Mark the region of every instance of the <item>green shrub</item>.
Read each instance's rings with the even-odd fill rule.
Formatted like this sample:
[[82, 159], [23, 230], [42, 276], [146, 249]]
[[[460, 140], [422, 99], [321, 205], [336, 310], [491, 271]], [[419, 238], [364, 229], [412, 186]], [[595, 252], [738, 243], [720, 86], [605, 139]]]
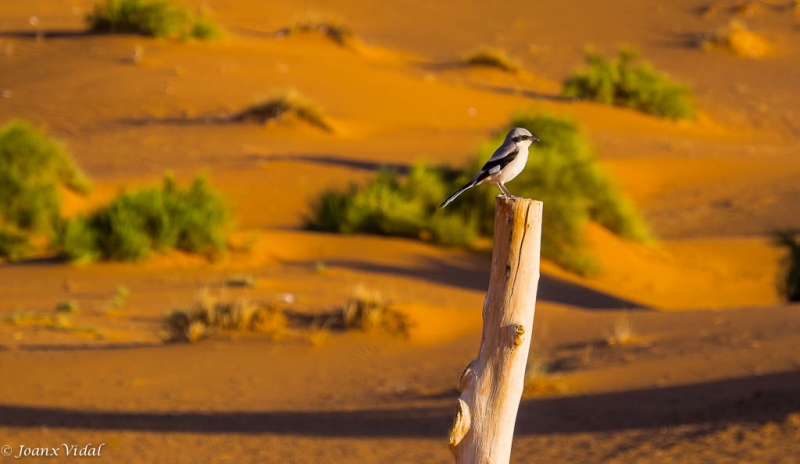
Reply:
[[468, 190], [443, 211], [436, 209], [439, 203], [471, 178], [502, 142], [506, 132], [514, 127], [524, 127], [538, 136], [541, 142], [532, 146], [526, 169], [507, 185], [515, 195], [542, 200], [545, 204], [542, 238], [542, 255], [568, 270], [588, 275], [598, 270], [598, 264], [582, 242], [587, 221], [593, 221], [624, 238], [645, 243], [653, 241], [649, 230], [636, 210], [599, 166], [586, 138], [573, 120], [544, 114], [533, 116], [519, 112], [494, 140], [483, 145], [472, 165], [462, 170], [415, 165], [405, 179], [390, 171], [383, 171], [370, 183], [360, 188], [354, 184], [344, 191], [326, 191], [313, 205], [307, 224], [310, 229], [343, 233], [357, 232], [418, 238], [449, 246], [462, 246], [470, 243], [477, 235], [489, 237], [493, 234], [495, 197], [500, 191], [492, 185], [481, 186]]
[[207, 255], [215, 255], [224, 249], [225, 239], [223, 230], [229, 219], [229, 215], [216, 194], [211, 189], [205, 179], [197, 178], [188, 189], [182, 190], [176, 187], [171, 177], [167, 176], [162, 187], [124, 193], [110, 204], [96, 211], [88, 217], [78, 217], [68, 220], [60, 229], [56, 243], [65, 257], [71, 261], [84, 262], [99, 259], [119, 261], [136, 261], [148, 257], [152, 251], [160, 251], [173, 248], [192, 253]]
[[177, 6], [166, 0], [105, 0], [105, 2], [96, 3], [92, 12], [86, 17], [86, 21], [92, 31], [106, 33], [134, 33], [163, 38], [186, 38], [209, 39], [218, 37], [220, 32], [216, 25], [207, 17], [194, 15], [188, 8]]
[[[523, 127], [535, 134], [542, 142], [532, 144], [526, 168], [519, 176], [507, 185], [515, 195], [541, 200], [545, 203], [542, 233], [542, 256], [553, 261], [566, 269], [582, 274], [593, 274], [600, 266], [586, 248], [582, 237], [587, 220], [595, 222], [621, 237], [644, 243], [651, 243], [653, 239], [646, 225], [634, 207], [623, 195], [599, 165], [586, 137], [572, 119], [544, 114], [534, 116], [521, 112], [513, 116], [507, 127], [503, 128], [493, 140], [483, 145], [473, 165], [463, 173], [457, 185], [463, 183], [476, 172], [502, 142], [505, 134], [514, 127]], [[478, 233], [491, 237], [494, 221], [494, 199], [498, 192], [495, 186], [479, 186], [466, 192], [447, 208], [453, 207], [463, 215], [478, 218]]]
[[686, 86], [675, 82], [667, 75], [657, 71], [647, 62], [636, 63], [638, 53], [631, 49], [624, 49], [619, 52], [619, 58], [610, 60], [598, 53], [590, 50], [586, 52], [587, 67], [574, 73], [565, 80], [563, 92], [564, 96], [571, 98], [582, 98], [619, 106], [632, 108], [650, 114], [673, 119], [694, 119], [697, 111], [691, 90]]
[[4, 224], [9, 228], [25, 231], [48, 233], [54, 230], [59, 221], [60, 203], [59, 187], [64, 187], [82, 194], [89, 192], [89, 183], [85, 176], [75, 165], [61, 144], [49, 138], [41, 131], [24, 122], [10, 122], [0, 130], [0, 225]]
[[404, 180], [394, 171], [383, 170], [368, 185], [361, 187], [353, 184], [343, 191], [325, 191], [311, 207], [311, 214], [306, 220], [307, 229], [341, 233], [367, 233], [423, 239], [450, 246], [462, 246], [471, 242], [475, 234], [475, 225], [462, 216], [438, 209], [438, 205], [452, 186], [446, 179], [449, 171], [446, 167], [431, 168], [416, 164]]
[[783, 274], [780, 278], [778, 287], [779, 293], [786, 301], [795, 302], [800, 302], [800, 244], [792, 231], [779, 231], [774, 233], [774, 243], [778, 246], [787, 248], [787, 255], [782, 259], [783, 270]]

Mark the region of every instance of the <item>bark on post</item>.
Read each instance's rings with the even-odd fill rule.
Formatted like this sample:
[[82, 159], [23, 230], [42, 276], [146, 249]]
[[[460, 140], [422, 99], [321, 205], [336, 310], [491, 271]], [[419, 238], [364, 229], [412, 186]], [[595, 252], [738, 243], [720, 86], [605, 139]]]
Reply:
[[482, 338], [478, 355], [464, 370], [459, 383], [460, 396], [454, 424], [450, 436], [450, 448], [455, 455], [457, 464], [502, 464], [509, 463], [515, 422], [524, 385], [524, 376], [533, 328], [536, 296], [538, 285], [543, 203], [538, 201], [497, 196], [496, 204], [493, 257], [488, 291], [484, 302]]

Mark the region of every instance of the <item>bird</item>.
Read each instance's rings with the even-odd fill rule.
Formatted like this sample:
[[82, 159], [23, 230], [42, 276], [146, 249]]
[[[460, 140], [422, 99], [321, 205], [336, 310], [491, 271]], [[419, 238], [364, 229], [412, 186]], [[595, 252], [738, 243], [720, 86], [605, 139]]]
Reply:
[[533, 141], [539, 142], [540, 140], [525, 128], [518, 127], [511, 130], [506, 136], [502, 145], [498, 148], [475, 176], [470, 181], [455, 192], [441, 204], [439, 208], [444, 208], [457, 198], [460, 194], [472, 187], [487, 182], [497, 185], [503, 195], [516, 198], [504, 184], [512, 180], [521, 173], [526, 164], [528, 156], [528, 149]]

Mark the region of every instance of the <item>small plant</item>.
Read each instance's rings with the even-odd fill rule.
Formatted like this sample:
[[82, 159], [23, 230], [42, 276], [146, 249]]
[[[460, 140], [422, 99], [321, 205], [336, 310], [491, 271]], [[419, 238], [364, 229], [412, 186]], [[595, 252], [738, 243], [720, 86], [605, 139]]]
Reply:
[[786, 256], [782, 259], [783, 275], [779, 278], [778, 287], [779, 295], [787, 301], [792, 302], [800, 302], [800, 243], [795, 236], [794, 232], [790, 231], [778, 231], [773, 234], [774, 245], [784, 247], [787, 251]]
[[580, 354], [579, 360], [582, 367], [587, 367], [591, 362], [593, 358], [594, 354], [594, 347], [595, 349], [594, 343], [587, 343], [584, 347]]
[[74, 301], [66, 301], [59, 303], [56, 307], [56, 311], [60, 313], [73, 313], [78, 311], [79, 307], [78, 303]]
[[266, 124], [272, 121], [286, 122], [295, 120], [304, 122], [327, 132], [333, 132], [333, 128], [324, 113], [318, 106], [295, 91], [287, 91], [263, 102], [256, 104], [233, 116], [232, 120], [238, 122], [254, 122], [260, 124]]
[[118, 286], [115, 290], [110, 302], [110, 307], [114, 309], [121, 309], [124, 305], [130, 295], [130, 290], [126, 287], [122, 286]]
[[558, 393], [565, 391], [565, 386], [562, 381], [552, 376], [551, 371], [550, 363], [546, 356], [534, 350], [529, 353], [524, 380], [523, 394], [527, 396], [533, 396]]
[[607, 344], [610, 346], [622, 346], [630, 343], [635, 339], [635, 334], [630, 319], [626, 314], [616, 320], [613, 333], [607, 340]]
[[74, 262], [86, 262], [98, 259], [117, 261], [134, 261], [146, 258], [154, 251], [176, 249], [190, 253], [213, 256], [222, 252], [225, 246], [224, 228], [229, 221], [229, 214], [217, 195], [203, 178], [196, 178], [188, 189], [179, 189], [171, 177], [167, 175], [162, 187], [124, 193], [110, 204], [96, 211], [89, 216], [72, 218], [61, 227], [56, 238], [56, 245], [67, 259]]
[[410, 322], [405, 314], [395, 310], [384, 296], [378, 291], [369, 289], [359, 285], [354, 290], [347, 304], [343, 310], [343, 318], [345, 329], [357, 329], [367, 331], [378, 328], [382, 328], [390, 333], [408, 336], [410, 328]]
[[326, 342], [330, 335], [330, 329], [337, 320], [336, 314], [327, 314], [322, 322], [318, 322], [317, 318], [313, 318], [311, 324], [309, 325], [306, 337], [309, 343], [315, 346], [320, 346]]
[[103, 33], [132, 33], [162, 38], [199, 39], [212, 39], [220, 36], [220, 29], [207, 17], [193, 14], [189, 9], [177, 6], [166, 0], [106, 0], [95, 4], [93, 11], [86, 17], [86, 21], [91, 31]]
[[667, 75], [657, 71], [647, 62], [637, 62], [638, 52], [632, 49], [621, 49], [617, 59], [608, 59], [591, 49], [586, 52], [587, 67], [570, 75], [564, 83], [563, 93], [565, 97], [587, 99], [618, 106], [631, 108], [647, 113], [671, 119], [694, 119], [697, 111], [691, 90], [687, 86], [675, 82]]
[[509, 57], [504, 50], [490, 47], [481, 47], [463, 56], [458, 62], [463, 66], [474, 66], [489, 67], [512, 73], [517, 73], [522, 69], [521, 65]]
[[331, 22], [306, 20], [296, 22], [289, 26], [281, 29], [275, 32], [275, 37], [283, 37], [300, 34], [318, 33], [323, 35], [340, 46], [352, 45], [357, 40], [355, 34], [348, 28], [342, 25]]
[[56, 228], [59, 222], [60, 201], [59, 188], [64, 187], [80, 194], [87, 194], [91, 187], [86, 177], [75, 165], [63, 146], [26, 122], [10, 122], [0, 129], [0, 221], [10, 253], [24, 246], [17, 231], [49, 233]]
[[709, 34], [705, 34], [700, 36], [697, 41], [697, 45], [705, 50], [722, 49], [730, 51], [738, 56], [748, 58], [762, 58], [769, 55], [772, 50], [772, 45], [766, 40], [757, 34], [749, 30], [744, 22], [735, 19], [730, 21], [728, 25]]
[[174, 310], [165, 316], [162, 326], [164, 341], [194, 342], [217, 331], [257, 332], [277, 336], [287, 328], [287, 318], [277, 306], [241, 299], [233, 301], [223, 301], [211, 295], [207, 292], [201, 292], [194, 307], [189, 310]]
[[225, 285], [229, 287], [241, 287], [254, 288], [256, 285], [256, 279], [250, 276], [234, 276], [226, 279]]

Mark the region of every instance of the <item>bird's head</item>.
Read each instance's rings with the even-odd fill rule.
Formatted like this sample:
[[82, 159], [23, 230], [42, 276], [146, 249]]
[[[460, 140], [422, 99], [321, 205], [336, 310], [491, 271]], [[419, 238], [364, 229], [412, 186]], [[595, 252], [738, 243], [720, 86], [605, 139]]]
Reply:
[[530, 146], [533, 141], [539, 142], [539, 139], [531, 133], [531, 132], [524, 128], [517, 127], [511, 130], [507, 135], [505, 139], [505, 143], [510, 143], [509, 142], [521, 147], [526, 147]]

